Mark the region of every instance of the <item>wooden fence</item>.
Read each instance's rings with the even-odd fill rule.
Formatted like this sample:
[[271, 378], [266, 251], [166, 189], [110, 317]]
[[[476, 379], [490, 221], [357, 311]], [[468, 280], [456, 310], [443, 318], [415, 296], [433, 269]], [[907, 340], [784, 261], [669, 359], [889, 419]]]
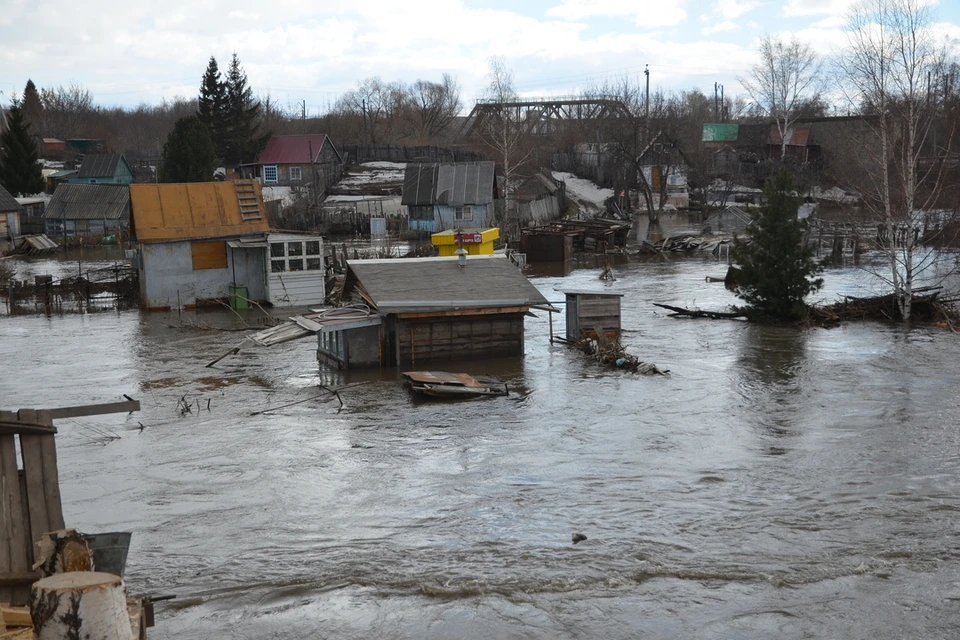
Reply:
[[31, 569], [35, 561], [36, 543], [43, 533], [63, 529], [64, 525], [58, 476], [54, 429], [51, 411], [21, 410], [16, 413], [5, 411], [0, 412], [0, 601], [20, 605], [27, 604], [31, 584], [40, 577]]

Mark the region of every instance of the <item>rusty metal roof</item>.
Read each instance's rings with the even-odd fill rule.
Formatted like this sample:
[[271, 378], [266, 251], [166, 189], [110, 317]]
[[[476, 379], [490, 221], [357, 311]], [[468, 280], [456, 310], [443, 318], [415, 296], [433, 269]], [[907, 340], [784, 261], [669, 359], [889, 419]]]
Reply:
[[[132, 232], [139, 242], [147, 243], [197, 239], [225, 238], [267, 232], [269, 227], [259, 184], [255, 181], [156, 184], [129, 184], [132, 220], [131, 224]], [[241, 199], [250, 198], [250, 209], [241, 211]]]
[[308, 135], [290, 135], [272, 136], [258, 158], [257, 163], [262, 165], [283, 164], [308, 164], [318, 160], [321, 150], [325, 143], [333, 144], [325, 134], [310, 134]]
[[459, 267], [457, 258], [415, 258], [348, 261], [348, 270], [343, 295], [348, 300], [353, 290], [361, 290], [380, 313], [411, 313], [503, 307], [549, 306], [548, 301], [509, 259], [501, 255], [468, 256], [465, 267]]
[[65, 184], [58, 185], [44, 212], [44, 218], [58, 220], [124, 220], [129, 218], [130, 200], [129, 188], [125, 185], [99, 184]]

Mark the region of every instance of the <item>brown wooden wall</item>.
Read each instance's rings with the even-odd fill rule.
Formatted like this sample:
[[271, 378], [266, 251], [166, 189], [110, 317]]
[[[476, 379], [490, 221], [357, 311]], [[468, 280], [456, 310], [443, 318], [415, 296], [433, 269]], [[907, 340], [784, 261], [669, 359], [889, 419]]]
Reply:
[[568, 295], [567, 306], [568, 340], [578, 340], [585, 337], [596, 338], [598, 329], [609, 337], [619, 337], [621, 332], [621, 297], [613, 295], [599, 295], [578, 294]]
[[397, 319], [396, 330], [399, 353], [399, 366], [417, 365], [440, 360], [472, 359], [522, 355], [524, 350], [523, 327], [524, 313], [406, 319]]

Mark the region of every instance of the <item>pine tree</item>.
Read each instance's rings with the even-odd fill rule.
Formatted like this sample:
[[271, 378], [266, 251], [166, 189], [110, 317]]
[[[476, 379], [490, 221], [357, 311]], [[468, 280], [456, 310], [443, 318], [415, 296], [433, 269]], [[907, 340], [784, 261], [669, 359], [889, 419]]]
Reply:
[[36, 145], [29, 132], [29, 125], [25, 120], [20, 101], [14, 99], [8, 114], [8, 128], [0, 134], [0, 182], [6, 190], [15, 196], [25, 196], [43, 192], [44, 182], [41, 165], [37, 161], [39, 157]]
[[740, 269], [736, 293], [747, 305], [743, 310], [750, 319], [788, 321], [800, 319], [805, 311], [804, 296], [820, 289], [823, 283], [822, 278], [812, 278], [822, 270], [814, 258], [813, 249], [805, 244], [806, 223], [796, 218], [800, 200], [794, 193], [794, 182], [790, 173], [782, 168], [777, 174], [767, 179], [764, 190], [764, 204], [747, 228], [748, 242], [736, 241], [733, 256]]
[[211, 137], [217, 149], [218, 157], [224, 158], [226, 150], [227, 109], [226, 90], [226, 84], [222, 79], [215, 57], [211, 56], [206, 70], [202, 79], [198, 104], [198, 118], [208, 128]]
[[234, 53], [226, 77], [226, 139], [224, 159], [225, 163], [232, 166], [251, 160], [263, 147], [268, 137], [258, 135], [261, 106], [260, 102], [254, 98], [252, 90], [248, 84], [246, 73], [240, 65], [238, 56]]
[[43, 117], [43, 108], [39, 92], [32, 80], [28, 79], [26, 83], [22, 100], [22, 108], [26, 122], [32, 129], [34, 133], [41, 134], [43, 133], [42, 121]]
[[160, 178], [161, 182], [201, 182], [212, 181], [217, 159], [217, 151], [207, 128], [196, 115], [178, 119], [164, 145]]

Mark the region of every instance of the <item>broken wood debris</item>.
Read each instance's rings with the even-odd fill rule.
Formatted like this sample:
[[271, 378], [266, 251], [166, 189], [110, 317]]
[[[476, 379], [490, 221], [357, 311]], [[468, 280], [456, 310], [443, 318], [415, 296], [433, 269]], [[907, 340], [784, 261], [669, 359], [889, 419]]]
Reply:
[[651, 255], [656, 254], [675, 252], [688, 252], [701, 251], [720, 255], [724, 251], [728, 251], [733, 244], [733, 238], [724, 236], [716, 236], [684, 234], [675, 236], [670, 236], [654, 242], [642, 241], [638, 254], [647, 254]]
[[[591, 356], [600, 363], [644, 375], [668, 375], [670, 370], [662, 370], [654, 364], [641, 361], [638, 357], [628, 353], [623, 346], [619, 338], [606, 335], [601, 331], [595, 330], [596, 337], [588, 337], [572, 343], [585, 353]], [[557, 337], [562, 342], [571, 343], [571, 341]]]
[[675, 317], [683, 316], [696, 318], [725, 319], [746, 318], [746, 314], [740, 311], [726, 312], [705, 311], [696, 309], [689, 309], [658, 303], [652, 303], [656, 306], [671, 311], [670, 316]]

